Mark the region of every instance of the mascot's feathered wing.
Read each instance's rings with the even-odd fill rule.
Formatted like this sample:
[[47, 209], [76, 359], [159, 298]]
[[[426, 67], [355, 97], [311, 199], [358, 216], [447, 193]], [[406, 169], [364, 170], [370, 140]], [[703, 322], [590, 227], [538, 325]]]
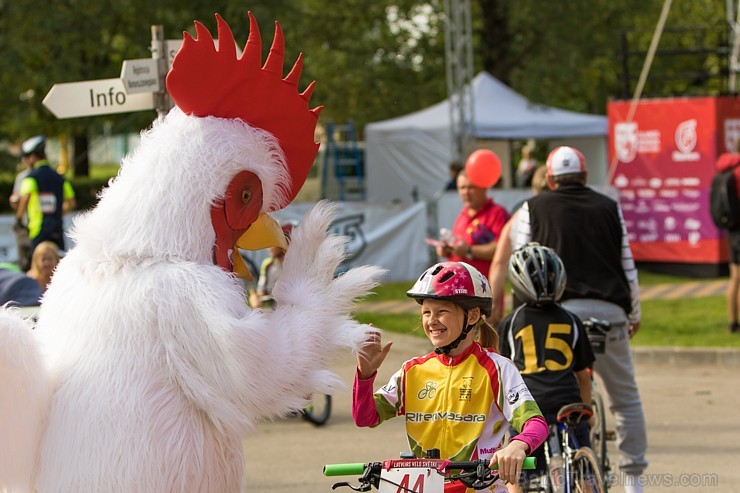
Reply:
[[278, 24], [268, 59], [262, 67], [260, 34], [250, 13], [250, 35], [242, 57], [237, 58], [231, 30], [218, 15], [219, 51], [206, 27], [196, 22], [196, 39], [187, 35], [166, 82], [177, 107], [142, 136], [141, 147], [123, 161], [119, 175], [104, 192], [97, 207], [74, 223], [75, 246], [62, 260], [44, 297], [35, 331], [6, 309], [0, 315], [0, 489], [47, 492], [235, 492], [244, 490], [242, 438], [256, 419], [301, 408], [307, 392], [328, 392], [340, 381], [325, 366], [338, 348], [359, 348], [370, 328], [354, 322], [349, 315], [354, 299], [373, 287], [383, 271], [374, 267], [355, 268], [335, 279], [333, 275], [344, 255], [345, 240], [325, 234], [335, 211], [323, 202], [310, 211], [294, 233], [274, 295], [278, 306], [274, 313], [248, 309], [242, 287], [233, 273], [245, 269], [237, 247], [257, 249], [285, 241], [280, 229], [267, 213], [286, 207], [303, 184], [319, 146], [312, 140], [318, 111], [307, 106], [313, 84], [299, 94], [300, 56], [289, 76], [282, 78], [283, 38]]

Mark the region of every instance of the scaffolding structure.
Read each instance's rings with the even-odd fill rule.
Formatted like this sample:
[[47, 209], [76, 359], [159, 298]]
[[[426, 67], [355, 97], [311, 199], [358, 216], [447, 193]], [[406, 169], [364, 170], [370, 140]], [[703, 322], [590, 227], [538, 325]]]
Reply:
[[474, 75], [472, 37], [471, 0], [444, 0], [446, 18], [445, 27], [445, 55], [447, 88], [450, 105], [449, 110], [450, 127], [452, 131], [452, 159], [460, 161], [465, 157], [471, 149], [474, 133], [474, 105], [472, 83]]

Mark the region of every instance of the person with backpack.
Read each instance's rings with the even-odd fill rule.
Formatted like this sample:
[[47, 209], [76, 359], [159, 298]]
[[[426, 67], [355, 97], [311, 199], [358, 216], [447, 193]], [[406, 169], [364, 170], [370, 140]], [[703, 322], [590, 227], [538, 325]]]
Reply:
[[740, 139], [738, 139], [733, 147], [733, 151], [721, 154], [717, 160], [716, 165], [717, 174], [713, 180], [710, 192], [710, 208], [715, 225], [728, 231], [727, 235], [730, 255], [729, 264], [729, 280], [726, 293], [727, 301], [728, 327], [729, 333], [740, 333], [739, 317], [740, 307], [740, 168]]

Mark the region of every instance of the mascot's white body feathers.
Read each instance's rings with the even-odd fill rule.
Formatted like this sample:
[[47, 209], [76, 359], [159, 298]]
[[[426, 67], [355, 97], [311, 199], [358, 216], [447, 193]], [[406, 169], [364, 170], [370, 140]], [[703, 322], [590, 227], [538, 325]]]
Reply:
[[242, 439], [255, 420], [301, 408], [309, 391], [328, 392], [340, 382], [325, 366], [339, 348], [358, 349], [372, 328], [355, 323], [349, 316], [353, 300], [373, 288], [382, 270], [363, 266], [334, 279], [333, 274], [344, 256], [344, 240], [325, 235], [335, 211], [325, 203], [317, 205], [295, 230], [274, 295], [278, 306], [274, 312], [248, 309], [241, 283], [213, 262], [214, 233], [208, 212], [235, 173], [247, 169], [261, 178], [266, 209], [281, 196], [280, 183], [288, 178], [275, 164], [282, 156], [271, 136], [238, 120], [187, 117], [176, 109], [144, 135], [140, 149], [124, 161], [120, 174], [104, 193], [98, 206], [74, 223], [75, 246], [61, 262], [44, 297], [36, 329], [32, 331], [7, 310], [0, 314], [0, 431], [15, 432], [0, 448], [0, 490], [51, 492], [233, 492], [245, 490]]

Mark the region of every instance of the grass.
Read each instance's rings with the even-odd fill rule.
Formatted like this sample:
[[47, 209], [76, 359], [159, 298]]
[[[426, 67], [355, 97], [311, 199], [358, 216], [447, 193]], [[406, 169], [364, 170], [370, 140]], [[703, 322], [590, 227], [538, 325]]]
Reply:
[[[699, 298], [663, 299], [643, 300], [641, 304], [642, 308], [642, 319], [640, 332], [633, 340], [634, 346], [693, 347], [725, 347], [740, 348], [740, 334], [729, 334], [726, 329], [726, 308], [724, 295]], [[355, 315], [361, 323], [371, 323], [389, 332], [409, 333], [421, 337], [425, 337], [420, 328], [420, 316], [415, 313], [395, 314], [362, 312]], [[368, 297], [366, 301], [406, 300], [405, 292], [414, 282], [386, 282], [375, 289], [376, 294]], [[692, 278], [674, 278], [670, 276], [648, 273], [640, 273], [640, 283], [644, 286], [666, 283], [675, 283], [697, 281]]]
[[[701, 280], [695, 278], [662, 274], [645, 271], [639, 271], [638, 278], [639, 276], [639, 282], [641, 286], [651, 286], [661, 284], [679, 284], [689, 282], [695, 282]], [[700, 281], [711, 281], [716, 279], [703, 279]]]
[[91, 178], [107, 178], [114, 177], [117, 175], [120, 165], [118, 164], [97, 164], [89, 167], [89, 173]]
[[640, 331], [633, 341], [636, 346], [669, 346], [692, 347], [740, 347], [740, 334], [731, 334], [727, 333], [726, 308], [726, 302], [724, 296], [715, 296], [711, 297], [674, 299], [670, 300], [646, 300], [641, 303], [643, 316]]
[[421, 337], [425, 337], [420, 324], [420, 315], [415, 313], [411, 314], [405, 313], [397, 314], [379, 313], [361, 312], [355, 314], [355, 318], [362, 323], [371, 323], [385, 331], [415, 335]]
[[[406, 298], [405, 292], [413, 286], [414, 281], [399, 281], [384, 283], [374, 289], [375, 294], [367, 298], [367, 301], [377, 301], [400, 300]], [[641, 286], [651, 286], [661, 284], [677, 284], [697, 281], [696, 278], [666, 275], [644, 271], [639, 271], [639, 281]], [[510, 291], [507, 281], [507, 292]], [[713, 279], [704, 279], [705, 282]]]

